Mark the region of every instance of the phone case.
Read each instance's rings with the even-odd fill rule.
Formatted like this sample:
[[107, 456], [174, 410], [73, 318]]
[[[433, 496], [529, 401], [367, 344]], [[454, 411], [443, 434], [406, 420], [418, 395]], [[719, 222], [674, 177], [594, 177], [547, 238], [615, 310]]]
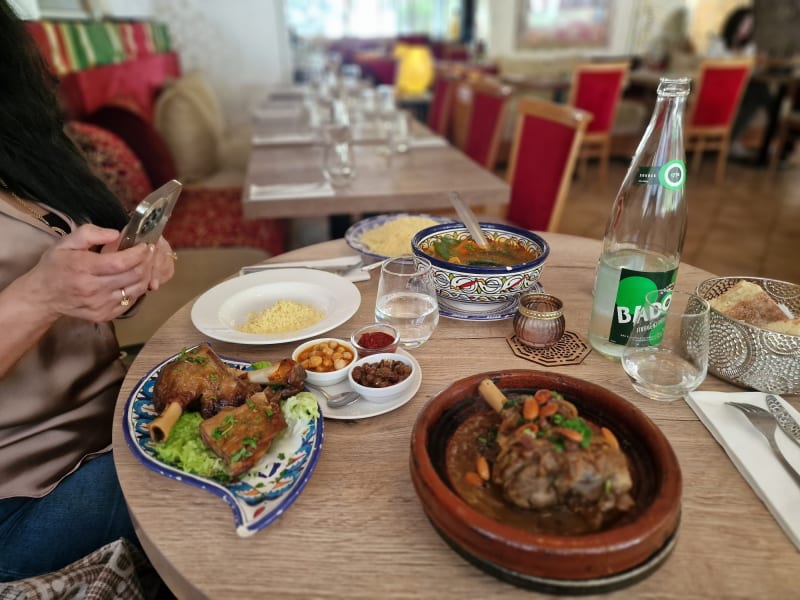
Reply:
[[133, 212], [129, 222], [123, 231], [123, 236], [119, 246], [120, 250], [142, 243], [155, 243], [160, 237], [177, 201], [182, 189], [182, 184], [175, 180], [171, 180], [154, 191], [141, 201]]

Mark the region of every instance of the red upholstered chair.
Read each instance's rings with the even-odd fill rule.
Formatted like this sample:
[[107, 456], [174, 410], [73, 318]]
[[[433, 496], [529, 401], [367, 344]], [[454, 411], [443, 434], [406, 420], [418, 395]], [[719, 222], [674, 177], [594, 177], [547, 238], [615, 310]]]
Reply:
[[453, 139], [455, 145], [463, 150], [472, 159], [491, 171], [495, 168], [509, 100], [512, 92], [510, 87], [502, 85], [492, 78], [484, 78], [477, 75], [457, 85], [454, 100]]
[[449, 128], [454, 95], [456, 87], [461, 78], [460, 74], [450, 69], [436, 69], [436, 74], [433, 87], [433, 95], [427, 117], [427, 124], [430, 129], [441, 136], [445, 137], [449, 137]]
[[684, 132], [686, 151], [693, 153], [691, 168], [695, 171], [699, 170], [703, 152], [707, 150], [716, 150], [718, 154], [715, 178], [716, 183], [723, 182], [731, 138], [731, 131], [745, 87], [748, 81], [752, 67], [752, 59], [705, 60], [701, 65], [697, 81], [689, 100], [690, 104]]
[[580, 154], [581, 159], [599, 158], [600, 173], [599, 177], [602, 182], [607, 181], [611, 146], [611, 131], [620, 98], [629, 67], [628, 63], [588, 63], [577, 66], [574, 72], [568, 104], [592, 114], [592, 119], [583, 138]]
[[516, 127], [511, 152], [508, 179], [511, 189], [509, 205], [506, 218], [509, 222], [531, 230], [548, 231], [557, 231], [570, 185], [584, 133], [592, 117], [588, 112], [568, 106], [531, 98], [524, 98], [519, 101]]

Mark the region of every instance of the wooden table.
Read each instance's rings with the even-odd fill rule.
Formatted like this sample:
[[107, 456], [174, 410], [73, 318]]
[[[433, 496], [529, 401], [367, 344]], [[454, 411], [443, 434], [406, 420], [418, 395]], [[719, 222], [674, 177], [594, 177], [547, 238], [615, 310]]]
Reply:
[[[443, 318], [429, 342], [413, 351], [424, 373], [420, 390], [409, 403], [386, 415], [354, 422], [325, 421], [325, 442], [319, 462], [304, 491], [282, 517], [249, 539], [237, 537], [230, 508], [215, 495], [158, 475], [139, 463], [126, 446], [121, 428], [124, 404], [133, 386], [153, 365], [186, 347], [207, 339], [191, 325], [189, 304], [169, 319], [143, 348], [124, 381], [117, 406], [113, 438], [115, 461], [122, 487], [147, 555], [179, 598], [245, 598], [260, 594], [280, 598], [530, 598], [538, 595], [501, 582], [466, 562], [439, 537], [425, 516], [409, 478], [410, 434], [418, 412], [432, 396], [456, 379], [482, 371], [537, 367], [511, 353], [506, 338], [512, 334], [512, 321], [466, 322]], [[605, 598], [706, 599], [710, 598], [796, 598], [800, 555], [712, 437], [685, 402], [659, 403], [635, 394], [620, 366], [592, 353], [579, 365], [560, 368], [562, 373], [596, 382], [628, 399], [655, 421], [675, 448], [683, 474], [682, 521], [675, 550], [663, 565], [647, 579]], [[583, 238], [549, 233], [544, 235], [553, 248], [542, 275], [543, 286], [564, 301], [567, 329], [585, 334], [588, 328], [593, 278], [601, 243]], [[376, 277], [357, 284], [362, 294], [361, 308], [349, 322], [329, 333], [346, 338], [357, 327], [372, 320], [376, 288]], [[215, 342], [218, 353], [248, 360], [278, 359], [289, 355], [293, 346], [247, 347]], [[351, 253], [341, 239], [283, 254], [277, 260], [320, 258]], [[679, 270], [678, 288], [691, 290], [709, 274], [684, 263]], [[736, 388], [709, 376], [700, 389], [730, 391]]]
[[245, 218], [319, 217], [328, 215], [379, 212], [421, 211], [452, 208], [447, 195], [450, 190], [458, 191], [467, 203], [473, 205], [501, 205], [508, 202], [510, 188], [505, 181], [483, 168], [454, 147], [447, 145], [434, 147], [414, 148], [404, 154], [386, 154], [380, 145], [355, 145], [357, 177], [349, 186], [336, 189], [333, 196], [321, 197], [257, 200], [250, 199], [250, 185], [294, 184], [321, 181], [322, 147], [310, 145], [280, 147], [253, 146], [243, 192], [243, 213]]

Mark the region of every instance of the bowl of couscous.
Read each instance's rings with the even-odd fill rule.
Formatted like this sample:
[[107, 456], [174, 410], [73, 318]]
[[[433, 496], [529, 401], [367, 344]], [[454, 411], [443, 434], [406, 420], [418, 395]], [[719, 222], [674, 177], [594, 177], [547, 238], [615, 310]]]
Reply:
[[345, 240], [349, 246], [367, 258], [374, 260], [383, 260], [387, 258], [411, 253], [411, 240], [418, 231], [437, 224], [453, 222], [453, 219], [439, 216], [423, 214], [398, 213], [378, 215], [364, 219], [352, 225], [345, 233]]

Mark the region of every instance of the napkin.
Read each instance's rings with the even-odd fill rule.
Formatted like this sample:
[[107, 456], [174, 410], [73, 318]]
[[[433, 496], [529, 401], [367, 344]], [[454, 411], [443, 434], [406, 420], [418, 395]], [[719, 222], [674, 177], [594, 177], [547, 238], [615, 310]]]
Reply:
[[438, 147], [443, 147], [448, 145], [447, 141], [443, 138], [438, 136], [428, 136], [430, 137], [418, 138], [413, 138], [409, 140], [409, 148], [415, 148]]
[[284, 145], [304, 145], [316, 143], [317, 138], [310, 133], [301, 134], [295, 133], [288, 133], [286, 134], [254, 134], [252, 138], [252, 144], [257, 146]]
[[329, 182], [311, 182], [313, 183], [264, 185], [251, 184], [250, 188], [249, 199], [253, 201], [301, 198], [334, 196], [335, 192]]
[[272, 270], [284, 268], [307, 268], [325, 270], [334, 270], [344, 269], [350, 266], [349, 270], [342, 272], [338, 272], [339, 275], [353, 282], [370, 280], [370, 273], [361, 269], [363, 264], [360, 256], [348, 256], [329, 259], [284, 262], [280, 263], [267, 263], [242, 267], [244, 268], [240, 269], [240, 275], [267, 270]]
[[[759, 497], [796, 547], [800, 549], [800, 488], [773, 454], [767, 441], [739, 410], [724, 403], [731, 401], [752, 404], [766, 409], [765, 394], [758, 392], [726, 393], [720, 392], [701, 392], [695, 391], [687, 396], [687, 402], [716, 440], [724, 449], [741, 474]], [[800, 448], [779, 428], [774, 436], [788, 462], [800, 472]], [[778, 397], [789, 413], [800, 422], [800, 414], [782, 399]]]

